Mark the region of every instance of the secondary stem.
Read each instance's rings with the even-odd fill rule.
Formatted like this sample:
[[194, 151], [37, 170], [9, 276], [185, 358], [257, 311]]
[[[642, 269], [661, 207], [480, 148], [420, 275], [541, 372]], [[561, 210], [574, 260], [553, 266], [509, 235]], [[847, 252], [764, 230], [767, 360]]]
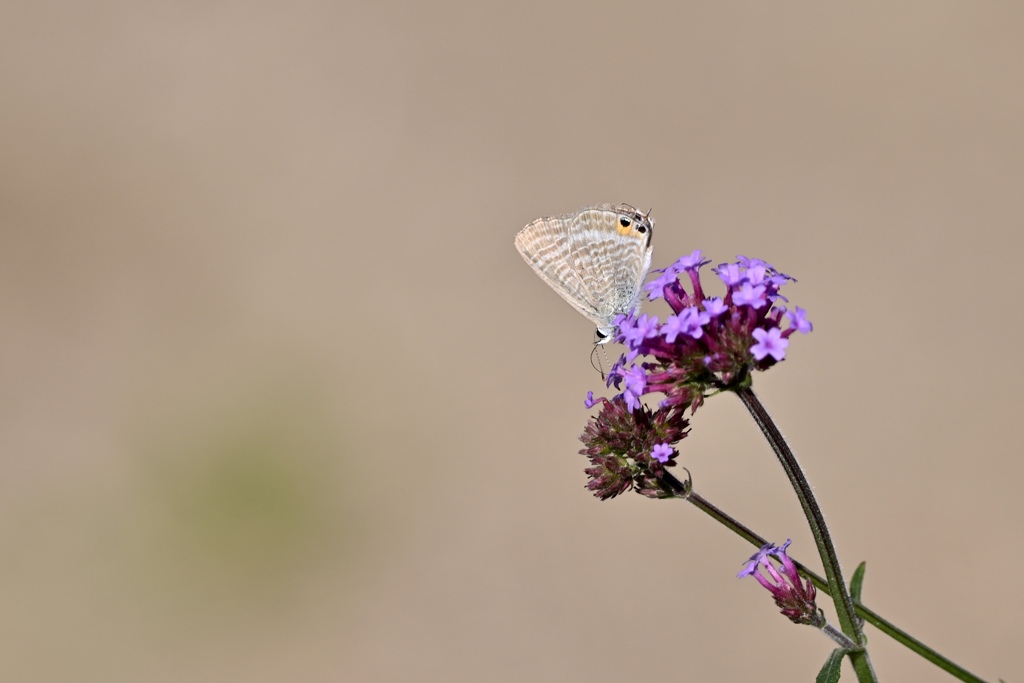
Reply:
[[[842, 576], [841, 568], [826, 523], [808, 482], [791, 450], [765, 409], [751, 389], [747, 387], [735, 390], [777, 455], [779, 461], [791, 482], [806, 516], [820, 554], [842, 631], [863, 648], [864, 640], [853, 602]], [[873, 683], [877, 681], [865, 648], [848, 653], [860, 683]]]
[[[855, 603], [856, 613], [867, 622], [958, 679], [967, 683], [986, 683], [986, 681], [929, 647], [863, 604]], [[683, 498], [703, 512], [747, 541], [757, 548], [764, 546], [769, 541], [726, 513], [693, 490], [692, 486], [683, 483], [667, 472], [663, 474], [665, 482], [676, 492], [678, 497]], [[800, 573], [811, 581], [820, 590], [831, 597], [831, 590], [826, 580], [798, 561], [793, 559]]]

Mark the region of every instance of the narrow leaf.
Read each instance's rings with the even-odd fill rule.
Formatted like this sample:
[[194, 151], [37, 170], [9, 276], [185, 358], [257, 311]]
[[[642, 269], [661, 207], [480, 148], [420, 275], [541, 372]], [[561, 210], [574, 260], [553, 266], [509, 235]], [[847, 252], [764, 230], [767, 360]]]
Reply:
[[816, 683], [836, 683], [840, 680], [841, 664], [846, 653], [843, 649], [838, 648], [833, 650], [822, 668], [816, 678]]
[[861, 601], [861, 595], [866, 567], [866, 562], [861, 562], [854, 572], [851, 581], [850, 590], [851, 596], [855, 602], [860, 603]]

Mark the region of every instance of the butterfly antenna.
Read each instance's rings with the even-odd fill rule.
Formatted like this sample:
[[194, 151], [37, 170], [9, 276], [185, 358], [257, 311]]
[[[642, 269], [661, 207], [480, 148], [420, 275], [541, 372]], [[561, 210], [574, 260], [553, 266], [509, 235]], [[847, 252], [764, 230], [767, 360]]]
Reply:
[[[602, 352], [599, 356], [598, 351], [599, 345], [595, 343], [592, 350], [591, 357], [591, 363], [593, 368], [601, 374], [602, 382], [607, 378], [603, 370], [603, 365], [601, 361], [601, 355], [606, 355], [602, 346], [601, 350]], [[607, 362], [607, 356], [604, 361]]]
[[[606, 373], [603, 370], [603, 365], [610, 363], [604, 345], [600, 344], [599, 341], [595, 341], [591, 355], [591, 364], [594, 369], [599, 372], [603, 381], [607, 379]], [[603, 356], [604, 362], [603, 364], [601, 360]], [[600, 347], [600, 354], [598, 354], [598, 350]]]

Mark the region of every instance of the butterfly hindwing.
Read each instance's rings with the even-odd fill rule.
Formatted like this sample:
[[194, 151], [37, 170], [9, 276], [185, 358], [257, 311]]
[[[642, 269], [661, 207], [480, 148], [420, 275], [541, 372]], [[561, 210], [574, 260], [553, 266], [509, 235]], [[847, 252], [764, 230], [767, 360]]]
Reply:
[[569, 235], [574, 264], [580, 273], [589, 300], [601, 317], [600, 324], [607, 327], [618, 314], [627, 312], [636, 304], [638, 293], [650, 264], [650, 251], [649, 246], [650, 226], [642, 225], [643, 233], [637, 231], [638, 219], [633, 211], [624, 211], [616, 207], [596, 207], [580, 211]]

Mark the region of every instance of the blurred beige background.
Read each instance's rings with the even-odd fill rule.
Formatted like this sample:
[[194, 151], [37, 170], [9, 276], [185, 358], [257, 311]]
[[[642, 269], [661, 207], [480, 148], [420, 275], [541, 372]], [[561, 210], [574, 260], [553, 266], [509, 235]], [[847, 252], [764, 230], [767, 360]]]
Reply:
[[[700, 246], [717, 263], [741, 253], [766, 258], [801, 280], [786, 293], [809, 311], [816, 332], [793, 342], [788, 360], [754, 384], [800, 455], [831, 524], [848, 572], [867, 559], [866, 603], [985, 678], [1020, 678], [1021, 548], [1021, 249], [1024, 244], [1024, 11], [1019, 3], [392, 3], [8, 2], [0, 26], [0, 392], [0, 679], [7, 681], [425, 681], [812, 680], [831, 647], [818, 633], [789, 626], [760, 587], [733, 577], [752, 549], [685, 505], [627, 496], [602, 504], [585, 493], [579, 444], [585, 391], [602, 387], [589, 362], [592, 327], [534, 277], [512, 247], [513, 234], [531, 219], [606, 201], [654, 208], [656, 267]], [[681, 459], [705, 495], [818, 567], [793, 493], [739, 402], [725, 395], [700, 410]], [[953, 680], [869, 628], [875, 665], [885, 681]]]

